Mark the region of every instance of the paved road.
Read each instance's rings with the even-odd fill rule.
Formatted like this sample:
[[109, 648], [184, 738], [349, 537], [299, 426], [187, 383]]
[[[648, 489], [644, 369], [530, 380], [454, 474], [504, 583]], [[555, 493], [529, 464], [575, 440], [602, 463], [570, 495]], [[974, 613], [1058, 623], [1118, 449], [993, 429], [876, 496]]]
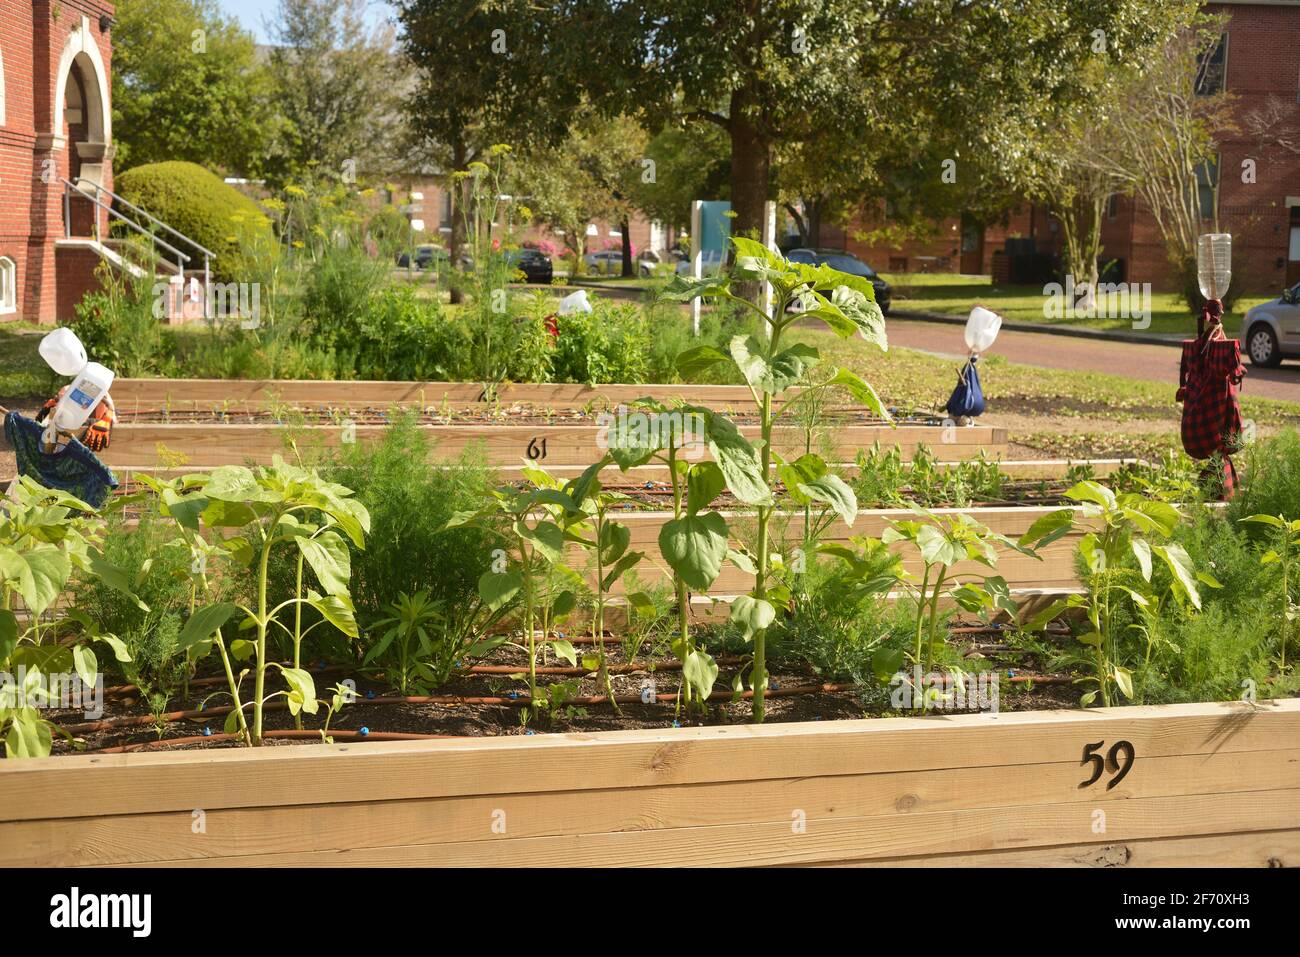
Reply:
[[[1174, 346], [1124, 343], [1003, 330], [989, 353], [1003, 356], [1013, 362], [1049, 368], [1100, 372], [1178, 384], [1180, 350]], [[962, 326], [889, 318], [886, 325], [890, 344], [957, 358], [966, 354]], [[1247, 362], [1243, 395], [1300, 401], [1300, 363], [1290, 360], [1277, 369], [1264, 369]]]

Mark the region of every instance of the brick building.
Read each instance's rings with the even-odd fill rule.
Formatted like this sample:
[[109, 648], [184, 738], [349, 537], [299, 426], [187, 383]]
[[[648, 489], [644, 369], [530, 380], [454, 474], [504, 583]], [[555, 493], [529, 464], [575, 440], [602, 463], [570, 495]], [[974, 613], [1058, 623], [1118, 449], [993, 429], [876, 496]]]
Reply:
[[[392, 184], [400, 188], [389, 198], [393, 203], [410, 208], [410, 217], [424, 224], [425, 242], [446, 244], [451, 231], [452, 213], [450, 195], [443, 185], [442, 176], [412, 174], [392, 178]], [[649, 221], [634, 212], [629, 221], [628, 230], [635, 255], [649, 248], [661, 256], [676, 240], [662, 224]], [[587, 225], [585, 249], [588, 253], [611, 249], [622, 249], [620, 224], [597, 221]], [[564, 237], [543, 226], [534, 224], [516, 230], [516, 239], [523, 244], [551, 243], [560, 254], [565, 248]], [[527, 199], [522, 197], [521, 202], [527, 206]]]
[[[65, 180], [111, 187], [112, 141], [110, 95], [112, 4], [99, 0], [5, 0], [0, 6], [0, 320], [24, 319], [49, 323], [71, 314], [73, 304], [95, 283], [93, 271], [106, 249], [90, 238], [97, 208], [80, 194], [65, 204]], [[73, 220], [65, 230], [65, 207]]]
[[[1300, 280], [1300, 0], [1224, 0], [1206, 5], [1208, 11], [1228, 17], [1223, 40], [1214, 57], [1222, 66], [1223, 88], [1233, 95], [1239, 130], [1220, 137], [1218, 161], [1207, 168], [1200, 197], [1209, 231], [1216, 202], [1220, 230], [1233, 234], [1234, 281], [1254, 293], [1271, 293]], [[1060, 254], [1059, 224], [1044, 208], [1027, 204], [1012, 210], [1003, 221], [986, 226], [955, 218], [937, 224], [925, 240], [910, 239], [898, 244], [866, 243], [854, 237], [879, 228], [886, 219], [877, 213], [860, 216], [845, 230], [844, 246], [877, 268], [898, 271], [958, 271], [964, 273], [992, 273], [994, 253], [1005, 248], [1007, 239], [1031, 239], [1037, 252]], [[1103, 260], [1120, 260], [1122, 273], [1129, 281], [1150, 282], [1159, 290], [1174, 287], [1158, 228], [1141, 198], [1120, 195], [1111, 198], [1102, 226]], [[1253, 116], [1268, 116], [1275, 135], [1263, 138], [1251, 131]], [[1278, 145], [1277, 138], [1289, 138], [1290, 146]]]

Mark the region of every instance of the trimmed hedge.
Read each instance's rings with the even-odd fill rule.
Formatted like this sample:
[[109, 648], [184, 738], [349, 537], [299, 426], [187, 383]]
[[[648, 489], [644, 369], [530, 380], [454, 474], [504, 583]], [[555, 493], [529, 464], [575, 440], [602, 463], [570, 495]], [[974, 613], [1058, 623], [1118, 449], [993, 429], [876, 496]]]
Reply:
[[[203, 167], [189, 162], [172, 161], [134, 167], [116, 177], [116, 189], [123, 197], [215, 253], [213, 268], [214, 277], [223, 281], [232, 281], [240, 278], [230, 273], [236, 266], [241, 236], [247, 236], [250, 231], [270, 231], [270, 223], [254, 201]], [[194, 257], [188, 268], [202, 268], [202, 255], [166, 233], [161, 238]]]

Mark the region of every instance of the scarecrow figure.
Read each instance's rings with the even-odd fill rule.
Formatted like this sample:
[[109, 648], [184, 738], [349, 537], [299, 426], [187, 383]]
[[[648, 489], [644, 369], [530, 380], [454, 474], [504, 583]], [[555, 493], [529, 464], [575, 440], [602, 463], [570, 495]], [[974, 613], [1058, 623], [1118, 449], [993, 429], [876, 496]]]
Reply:
[[1, 444], [13, 450], [19, 475], [30, 476], [45, 487], [69, 492], [95, 508], [101, 506], [118, 484], [111, 471], [94, 454], [107, 448], [116, 418], [115, 406], [109, 392], [115, 377], [112, 371], [95, 362], [89, 362], [83, 345], [71, 330], [63, 326], [45, 335], [38, 348], [40, 355], [56, 374], [74, 378], [45, 403], [34, 420], [0, 407], [3, 424]]
[[1239, 341], [1226, 337], [1221, 323], [1222, 303], [1216, 298], [1206, 302], [1198, 324], [1197, 339], [1183, 341], [1177, 401], [1183, 404], [1181, 435], [1184, 450], [1194, 459], [1209, 460], [1201, 472], [1201, 482], [1209, 488], [1220, 487], [1222, 499], [1232, 497], [1238, 483], [1238, 477], [1230, 456], [1242, 447], [1242, 422], [1238, 391], [1246, 371], [1241, 362]]
[[976, 418], [984, 413], [986, 404], [976, 365], [980, 354], [988, 349], [995, 340], [1002, 323], [1002, 317], [981, 306], [974, 306], [968, 318], [964, 332], [964, 337], [969, 351], [967, 360], [958, 371], [958, 383], [947, 403], [946, 410], [956, 425], [973, 425]]

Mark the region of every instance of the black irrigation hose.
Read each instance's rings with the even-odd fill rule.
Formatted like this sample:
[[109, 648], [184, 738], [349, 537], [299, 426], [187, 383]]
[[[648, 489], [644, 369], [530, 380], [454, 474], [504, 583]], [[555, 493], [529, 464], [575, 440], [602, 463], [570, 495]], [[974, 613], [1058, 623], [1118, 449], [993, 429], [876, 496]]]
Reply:
[[[242, 735], [219, 733], [157, 740], [88, 750], [78, 753], [91, 754], [127, 753], [200, 743], [242, 741]], [[398, 741], [452, 739], [464, 736], [395, 732], [382, 732], [338, 730], [329, 732], [329, 736], [337, 740], [358, 741]], [[273, 730], [263, 732], [263, 739], [282, 739], [307, 740], [320, 738], [320, 731]]]
[[[59, 726], [71, 735], [166, 723], [225, 716], [233, 710], [233, 705], [166, 713], [156, 718], [151, 715], [134, 715]], [[448, 695], [356, 697], [350, 705], [431, 704], [448, 706], [471, 705], [487, 705], [511, 707], [523, 707], [531, 704], [532, 699], [527, 695], [516, 694], [504, 696], [482, 696]], [[767, 695], [779, 697], [796, 695], [850, 691], [858, 686], [850, 683], [825, 683], [768, 689]], [[595, 695], [569, 698], [566, 703], [584, 705], [651, 703], [639, 694]], [[1055, 685], [1072, 683], [1074, 679], [1067, 675], [1009, 675], [1004, 679], [1013, 684]], [[729, 691], [714, 691], [707, 700], [714, 701], [751, 699], [753, 692], [748, 690], [736, 697]], [[657, 703], [676, 703], [679, 692], [656, 693], [650, 698]], [[264, 710], [284, 710], [289, 706], [286, 702], [272, 701], [264, 704]]]

